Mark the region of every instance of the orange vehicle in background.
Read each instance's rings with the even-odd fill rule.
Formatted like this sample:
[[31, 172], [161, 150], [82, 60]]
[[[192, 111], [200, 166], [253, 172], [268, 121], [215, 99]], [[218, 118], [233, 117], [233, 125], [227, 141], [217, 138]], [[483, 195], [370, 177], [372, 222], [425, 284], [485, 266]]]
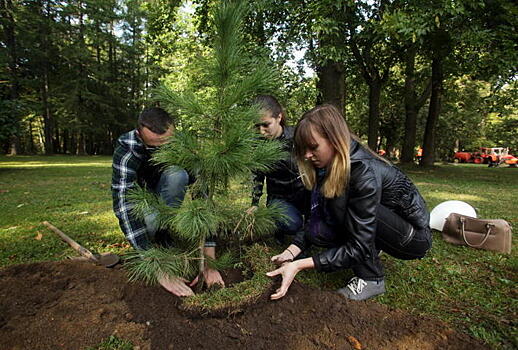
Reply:
[[507, 164], [511, 167], [518, 167], [518, 159], [509, 153], [509, 148], [499, 147], [495, 147], [491, 148], [487, 147], [481, 147], [480, 151], [474, 152], [466, 152], [464, 151], [455, 153], [453, 161], [463, 163], [488, 164], [489, 167], [496, 167], [502, 164]]

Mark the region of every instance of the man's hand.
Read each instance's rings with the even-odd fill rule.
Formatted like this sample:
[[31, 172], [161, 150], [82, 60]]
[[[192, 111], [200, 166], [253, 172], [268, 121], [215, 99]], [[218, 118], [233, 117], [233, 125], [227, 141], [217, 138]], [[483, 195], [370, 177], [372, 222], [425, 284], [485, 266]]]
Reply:
[[258, 208], [258, 206], [254, 206], [256, 205], [252, 206], [246, 210], [246, 214], [250, 215], [254, 213]]
[[[209, 288], [214, 285], [217, 284], [221, 285], [221, 287], [225, 287], [225, 284], [218, 270], [207, 268], [203, 271], [204, 281], [207, 285], [208, 289]], [[199, 277], [198, 276], [188, 285], [191, 287], [195, 286], [198, 282], [199, 281]]]
[[[206, 283], [209, 288], [215, 284], [219, 284], [223, 287], [225, 286], [224, 282], [220, 274], [217, 270], [209, 268], [210, 267], [205, 266], [203, 273], [204, 278]], [[204, 250], [204, 254], [213, 259], [217, 258], [216, 257], [215, 247], [205, 247]], [[195, 284], [197, 281], [197, 279], [191, 283], [191, 285]]]
[[204, 271], [204, 277], [208, 288], [218, 283], [221, 287], [225, 287], [225, 284], [219, 271], [214, 269], [206, 268]]
[[190, 287], [186, 285], [187, 280], [181, 278], [164, 275], [158, 279], [159, 283], [168, 291], [172, 293], [177, 296], [182, 297], [194, 295], [194, 293]]

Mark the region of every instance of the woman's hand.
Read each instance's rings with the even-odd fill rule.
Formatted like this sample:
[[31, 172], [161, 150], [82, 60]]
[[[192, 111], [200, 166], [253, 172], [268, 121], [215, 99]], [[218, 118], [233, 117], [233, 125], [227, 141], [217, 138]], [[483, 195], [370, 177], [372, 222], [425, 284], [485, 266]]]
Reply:
[[273, 271], [267, 273], [267, 276], [272, 277], [279, 275], [283, 276], [282, 277], [282, 282], [280, 288], [277, 289], [275, 293], [270, 296], [271, 300], [275, 300], [284, 297], [293, 281], [295, 276], [300, 270], [296, 262], [290, 262]]
[[292, 262], [294, 257], [290, 251], [286, 250], [284, 252], [278, 255], [273, 256], [271, 259], [272, 262], [277, 265], [282, 265], [287, 262]]
[[278, 255], [272, 256], [271, 261], [277, 265], [281, 265], [287, 262], [291, 262], [292, 261], [300, 254], [301, 250], [300, 248], [293, 244], [292, 244], [287, 248], [286, 248], [284, 252]]
[[271, 299], [274, 300], [284, 297], [298, 272], [304, 269], [314, 268], [314, 263], [312, 258], [306, 258], [292, 262], [286, 263], [279, 268], [266, 274], [267, 276], [272, 277], [279, 275], [283, 276], [282, 277], [282, 282], [280, 288], [277, 289], [275, 293], [270, 296]]

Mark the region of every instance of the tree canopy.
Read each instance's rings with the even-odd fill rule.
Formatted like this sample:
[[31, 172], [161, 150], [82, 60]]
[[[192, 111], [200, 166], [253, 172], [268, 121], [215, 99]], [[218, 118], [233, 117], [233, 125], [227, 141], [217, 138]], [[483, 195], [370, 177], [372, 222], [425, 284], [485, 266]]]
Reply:
[[[423, 165], [430, 165], [435, 160], [448, 159], [455, 149], [475, 150], [479, 146], [508, 146], [516, 154], [517, 106], [517, 4], [509, 0], [446, 1], [386, 0], [373, 1], [285, 0], [258, 0], [249, 2], [250, 9], [243, 27], [244, 49], [250, 55], [269, 55], [272, 64], [282, 73], [275, 88], [293, 124], [305, 110], [319, 103], [332, 103], [341, 108], [352, 128], [373, 150], [385, 149], [390, 156], [411, 163], [419, 146], [424, 148]], [[118, 134], [133, 128], [140, 109], [157, 103], [152, 90], [164, 82], [176, 89], [194, 89], [201, 100], [213, 93], [206, 85], [207, 78], [195, 62], [207, 58], [214, 32], [213, 9], [221, 3], [215, 0], [173, 1], [162, 0], [0, 0], [0, 63], [0, 140], [3, 153], [25, 153], [110, 154]]]

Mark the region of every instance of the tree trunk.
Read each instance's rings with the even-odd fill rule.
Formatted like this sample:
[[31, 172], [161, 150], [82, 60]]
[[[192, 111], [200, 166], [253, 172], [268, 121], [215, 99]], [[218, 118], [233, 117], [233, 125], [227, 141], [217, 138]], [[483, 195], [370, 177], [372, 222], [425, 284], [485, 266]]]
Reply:
[[44, 142], [45, 154], [50, 155], [54, 153], [53, 134], [53, 126], [52, 124], [53, 120], [49, 100], [48, 91], [49, 93], [48, 80], [48, 71], [46, 65], [44, 65], [43, 79], [42, 93], [43, 112], [44, 128]]
[[12, 135], [9, 140], [9, 155], [13, 156], [18, 154], [19, 144], [19, 139], [16, 135]]
[[335, 105], [343, 114], [344, 110], [345, 83], [344, 74], [344, 69], [342, 63], [331, 61], [326, 61], [325, 65], [317, 67], [317, 73], [318, 77], [317, 86], [318, 91], [317, 104], [329, 103]]
[[64, 128], [62, 136], [63, 148], [62, 147], [63, 154], [67, 154], [69, 149], [68, 147], [69, 139], [69, 135], [68, 128]]
[[441, 106], [443, 75], [443, 64], [441, 55], [437, 55], [433, 58], [432, 65], [432, 87], [429, 110], [425, 130], [423, 145], [423, 153], [420, 165], [423, 166], [432, 166], [434, 162], [435, 146], [435, 129], [439, 117]]
[[416, 95], [415, 90], [415, 66], [416, 46], [412, 44], [412, 47], [407, 50], [405, 73], [405, 90], [404, 94], [405, 108], [405, 131], [402, 150], [401, 161], [403, 163], [412, 163], [414, 160], [414, 151], [416, 138], [417, 120]]
[[406, 62], [405, 73], [405, 89], [404, 93], [405, 99], [405, 133], [403, 141], [401, 160], [402, 163], [413, 163], [415, 155], [415, 151], [417, 128], [417, 118], [419, 111], [424, 104], [431, 92], [431, 83], [428, 84], [418, 99], [415, 84], [415, 58], [417, 49], [415, 45], [413, 45], [407, 49], [405, 58]]
[[41, 65], [42, 67], [42, 77], [41, 96], [43, 107], [44, 133], [44, 142], [45, 154], [49, 155], [54, 153], [53, 132], [54, 127], [53, 122], [53, 117], [49, 100], [50, 66], [49, 58], [50, 60], [49, 46], [50, 34], [49, 32], [50, 28], [48, 22], [50, 19], [50, 5], [47, 1], [44, 6], [40, 2], [42, 14], [44, 18], [43, 24], [40, 29], [42, 46], [43, 52]]
[[[0, 23], [3, 29], [3, 39], [7, 50], [9, 84], [9, 100], [12, 102], [11, 115], [15, 121], [16, 125], [18, 125], [19, 117], [17, 105], [17, 101], [19, 96], [18, 61], [15, 28], [15, 20], [12, 15], [14, 8], [12, 0], [0, 0]], [[11, 135], [9, 139], [9, 155], [15, 155], [18, 153], [19, 141], [19, 136], [17, 133]]]
[[77, 140], [76, 133], [72, 132], [70, 136], [70, 153], [73, 155], [77, 155], [78, 149], [78, 144]]
[[371, 149], [375, 151], [378, 142], [379, 126], [379, 107], [382, 85], [388, 80], [390, 63], [381, 73], [379, 68], [376, 65], [376, 61], [371, 55], [371, 45], [365, 45], [362, 53], [355, 40], [351, 40], [350, 44], [352, 52], [365, 80], [369, 87], [369, 109], [368, 132], [368, 144]]
[[369, 108], [368, 131], [368, 145], [372, 150], [376, 151], [377, 149], [379, 130], [379, 106], [381, 93], [382, 83], [377, 79], [373, 79], [369, 84]]
[[86, 147], [86, 138], [83, 132], [81, 132], [79, 136], [79, 140], [77, 146], [77, 150], [76, 154], [79, 155], [85, 155], [87, 154]]
[[33, 118], [29, 119], [29, 141], [28, 139], [29, 147], [29, 153], [31, 154], [35, 154], [36, 152], [36, 148], [34, 143], [33, 130], [33, 124], [32, 119]]

